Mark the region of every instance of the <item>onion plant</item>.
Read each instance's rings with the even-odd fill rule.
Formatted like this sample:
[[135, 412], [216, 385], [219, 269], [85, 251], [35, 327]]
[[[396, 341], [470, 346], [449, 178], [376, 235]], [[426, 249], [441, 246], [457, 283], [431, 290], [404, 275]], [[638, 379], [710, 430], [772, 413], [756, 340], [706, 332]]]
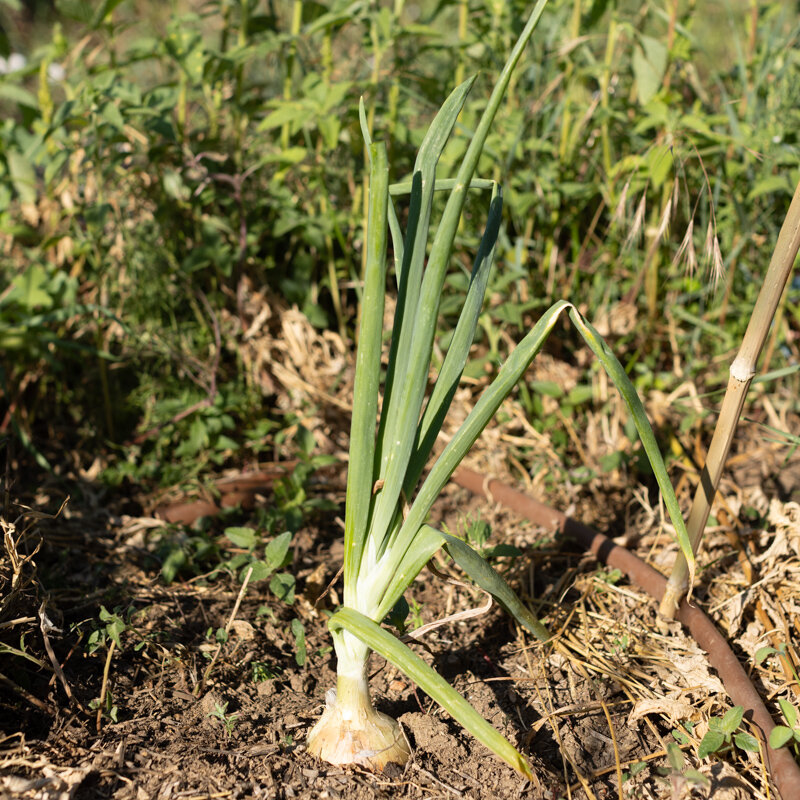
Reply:
[[[436, 181], [436, 168], [474, 79], [461, 83], [444, 102], [421, 144], [410, 182], [390, 185], [385, 145], [372, 142], [361, 103], [362, 132], [371, 158], [366, 243], [366, 259], [357, 352], [346, 499], [343, 606], [329, 620], [337, 661], [337, 690], [329, 692], [327, 708], [307, 739], [309, 751], [334, 764], [355, 763], [375, 769], [408, 760], [410, 749], [397, 722], [373, 708], [366, 671], [371, 650], [375, 651], [402, 670], [478, 739], [523, 775], [531, 776], [526, 759], [433, 669], [381, 625], [426, 564], [440, 548], [536, 638], [546, 641], [548, 633], [498, 574], [464, 540], [426, 524], [427, 514], [446, 482], [530, 364], [563, 313], [567, 313], [624, 396], [640, 434], [690, 565], [692, 556], [676, 501], [644, 410], [624, 370], [597, 333], [569, 302], [561, 301], [550, 308], [513, 352], [418, 486], [462, 374], [476, 330], [501, 222], [502, 191], [494, 182], [474, 179], [479, 156], [512, 72], [548, 1], [539, 0], [501, 73], [454, 179]], [[426, 397], [440, 298], [468, 189], [491, 191], [486, 224], [476, 256], [462, 310], [431, 392]], [[385, 376], [381, 364], [388, 238], [392, 237], [397, 299]], [[429, 245], [435, 191], [448, 192], [447, 202]], [[407, 227], [404, 236], [391, 197], [408, 194], [409, 202]]]

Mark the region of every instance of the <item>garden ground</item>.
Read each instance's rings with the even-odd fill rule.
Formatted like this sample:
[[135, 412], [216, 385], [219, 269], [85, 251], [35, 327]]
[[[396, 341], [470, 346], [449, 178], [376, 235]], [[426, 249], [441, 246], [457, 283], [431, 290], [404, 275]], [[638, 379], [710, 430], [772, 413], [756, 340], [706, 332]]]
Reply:
[[[414, 749], [409, 765], [378, 775], [321, 764], [305, 752], [304, 741], [335, 681], [335, 664], [325, 619], [339, 601], [337, 577], [342, 552], [340, 520], [346, 469], [342, 459], [313, 473], [306, 486], [308, 497], [331, 501], [335, 510], [309, 512], [293, 539], [290, 571], [296, 578], [294, 603], [282, 602], [261, 581], [242, 589], [234, 575], [163, 580], [157, 544], [170, 529], [162, 519], [187, 498], [106, 489], [96, 480], [100, 461], [75, 453], [52, 475], [20, 471], [6, 516], [18, 559], [5, 556], [2, 578], [7, 581], [1, 630], [4, 653], [0, 761], [1, 796], [25, 798], [549, 798], [772, 798], [760, 753], [727, 747], [699, 760], [696, 751], [711, 721], [729, 708], [724, 689], [696, 644], [676, 624], [661, 621], [650, 598], [563, 540], [451, 484], [433, 511], [436, 521], [460, 532], [481, 519], [493, 532], [483, 546], [513, 545], [520, 554], [495, 561], [556, 637], [546, 646], [529, 640], [498, 607], [434, 628], [413, 646], [530, 758], [535, 780], [528, 783], [498, 761], [393, 667], [374, 655], [372, 684], [378, 708], [399, 718]], [[723, 630], [771, 708], [780, 691], [797, 700], [793, 640], [798, 634], [797, 585], [800, 563], [800, 458], [764, 436], [760, 418], [797, 430], [792, 398], [773, 398], [743, 426], [698, 572], [702, 585], [695, 598]], [[622, 542], [665, 572], [675, 551], [649, 488], [617, 469], [586, 485], [560, 482], [543, 496], [546, 475], [527, 476], [527, 490]], [[337, 382], [319, 366], [287, 364], [279, 392], [312, 409], [304, 422], [320, 445], [337, 457], [346, 438], [348, 379]], [[486, 603], [478, 590], [458, 583], [457, 569], [441, 560], [435, 567], [448, 581], [425, 571], [414, 586], [409, 629]], [[533, 436], [511, 404], [471, 453], [471, 466], [521, 487], [524, 478], [507, 470], [507, 448]], [[223, 511], [225, 522], [245, 526], [276, 499], [266, 477], [244, 507]], [[569, 367], [545, 356], [535, 377], [570, 373]], [[212, 521], [200, 521], [177, 536], [210, 524], [205, 534], [234, 550]], [[686, 763], [667, 767], [667, 744], [679, 743]], [[595, 434], [579, 433], [587, 462], [592, 462]], [[671, 412], [651, 399], [648, 410], [656, 420]], [[678, 495], [687, 504], [691, 480], [681, 480]], [[755, 653], [767, 645], [776, 650], [756, 663]], [[466, 409], [472, 399], [467, 387], [459, 404]], [[323, 352], [324, 344], [311, 342], [308, 353]]]

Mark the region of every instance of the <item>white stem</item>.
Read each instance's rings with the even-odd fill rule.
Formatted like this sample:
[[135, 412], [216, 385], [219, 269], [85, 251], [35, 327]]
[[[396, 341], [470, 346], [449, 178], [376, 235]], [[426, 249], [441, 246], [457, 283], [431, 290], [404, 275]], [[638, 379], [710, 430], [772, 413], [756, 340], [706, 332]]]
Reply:
[[381, 771], [387, 763], [405, 764], [411, 752], [399, 724], [392, 718], [375, 710], [370, 697], [367, 675], [369, 650], [365, 644], [347, 631], [334, 634], [334, 643], [337, 656], [337, 687], [334, 698], [330, 698], [324, 714], [308, 736], [308, 750], [327, 762], [340, 765], [353, 763]]

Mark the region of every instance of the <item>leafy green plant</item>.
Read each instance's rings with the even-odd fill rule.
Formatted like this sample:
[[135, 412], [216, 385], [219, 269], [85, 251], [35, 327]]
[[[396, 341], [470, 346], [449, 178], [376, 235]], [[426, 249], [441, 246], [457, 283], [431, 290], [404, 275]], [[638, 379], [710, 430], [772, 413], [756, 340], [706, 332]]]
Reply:
[[225, 702], [216, 702], [214, 710], [206, 716], [218, 719], [223, 726], [227, 737], [230, 738], [232, 735], [239, 715], [234, 713], [228, 715], [227, 710], [229, 704], [226, 700]]
[[301, 621], [297, 617], [291, 621], [290, 630], [295, 640], [295, 660], [297, 665], [301, 667], [305, 665], [307, 658], [307, 647], [306, 642], [305, 629]]
[[647, 768], [648, 765], [646, 761], [639, 761], [631, 764], [628, 769], [622, 772], [622, 779], [624, 783], [630, 780]]
[[[430, 667], [380, 625], [430, 558], [443, 547], [459, 566], [536, 637], [545, 641], [549, 635], [493, 568], [466, 541], [426, 524], [427, 514], [446, 481], [533, 360], [563, 312], [567, 313], [626, 401], [662, 492], [682, 550], [692, 556], [676, 499], [649, 423], [629, 377], [592, 326], [565, 300], [551, 307], [507, 359], [495, 378], [414, 493], [458, 385], [475, 333], [499, 230], [502, 193], [494, 182], [474, 179], [478, 159], [513, 70], [547, 3], [539, 0], [516, 43], [476, 127], [455, 179], [436, 180], [436, 166], [473, 82], [469, 80], [457, 87], [443, 104], [421, 144], [411, 181], [389, 185], [386, 146], [372, 142], [363, 103], [361, 109], [362, 131], [370, 153], [369, 211], [366, 242], [367, 252], [357, 355], [346, 501], [344, 569], [344, 606], [328, 620], [337, 657], [337, 692], [308, 738], [309, 751], [333, 763], [357, 763], [380, 770], [388, 762], [404, 763], [410, 754], [397, 722], [373, 709], [366, 672], [370, 650], [375, 650], [405, 672], [475, 736], [522, 774], [531, 776], [526, 759]], [[477, 254], [463, 308], [432, 391], [425, 399], [442, 288], [468, 189], [492, 189], [488, 220]], [[392, 239], [398, 292], [381, 415], [375, 432], [382, 371], [381, 350], [389, 234]], [[448, 192], [445, 207], [428, 252], [434, 194], [438, 190]], [[405, 237], [390, 196], [409, 194], [411, 198]]]
[[227, 563], [228, 568], [239, 572], [240, 581], [244, 581], [245, 575], [250, 574], [250, 582], [270, 580], [269, 588], [273, 594], [290, 606], [294, 601], [295, 578], [290, 572], [278, 572], [278, 570], [290, 563], [292, 557], [289, 549], [293, 535], [290, 530], [276, 536], [267, 543], [260, 558], [255, 553], [262, 543], [261, 537], [254, 529], [247, 527], [230, 527], [225, 529], [224, 536], [239, 548], [247, 551], [233, 556]]
[[153, 550], [155, 556], [160, 562], [160, 571], [163, 581], [168, 584], [181, 575], [198, 575], [206, 568], [219, 564], [221, 553], [218, 544], [205, 532], [193, 534], [170, 527], [159, 534]]
[[473, 546], [480, 555], [487, 559], [505, 557], [514, 557], [519, 556], [523, 553], [515, 546], [503, 543], [489, 546], [488, 541], [491, 534], [491, 526], [479, 517], [473, 520], [467, 519], [464, 525], [464, 539]]
[[705, 758], [713, 754], [722, 754], [731, 750], [734, 746], [746, 751], [759, 752], [759, 743], [751, 734], [738, 730], [742, 722], [744, 710], [742, 706], [734, 706], [721, 717], [712, 717], [709, 721], [709, 729], [701, 741], [698, 748], [698, 758]]
[[798, 744], [800, 744], [800, 721], [797, 710], [793, 705], [783, 698], [779, 698], [778, 701], [786, 725], [778, 725], [770, 732], [769, 741], [770, 746], [775, 749], [785, 746], [791, 741], [796, 753], [798, 752]]
[[281, 672], [280, 668], [261, 661], [252, 661], [251, 663], [252, 679], [254, 683], [261, 683], [275, 678], [279, 676]]
[[673, 799], [682, 797], [684, 788], [687, 784], [695, 786], [710, 787], [710, 782], [709, 778], [693, 768], [687, 767], [684, 755], [679, 746], [673, 742], [666, 745], [668, 766], [656, 768], [662, 780], [669, 784]]
[[[134, 623], [135, 608], [130, 607], [125, 611], [119, 606], [110, 611], [102, 604], [98, 614], [98, 620], [89, 620], [90, 632], [85, 646], [89, 656], [104, 647], [106, 651], [100, 695], [89, 703], [89, 707], [97, 712], [96, 725], [99, 734], [103, 715], [116, 722], [118, 718], [118, 708], [114, 702], [110, 684], [110, 676], [112, 660], [115, 651], [123, 649], [123, 634], [129, 633], [139, 640], [134, 646], [134, 650], [139, 651], [152, 644], [157, 634], [142, 634]], [[84, 623], [81, 623], [78, 628], [82, 627]]]
[[[763, 647], [756, 651], [754, 658], [755, 665], [761, 665], [765, 660], [771, 656], [777, 656], [784, 668], [788, 669], [796, 682], [800, 683], [800, 677], [797, 672], [794, 662], [787, 650], [787, 646], [785, 642], [780, 642], [777, 648], [770, 646]], [[754, 519], [758, 521], [758, 513], [753, 508]]]
[[[778, 748], [791, 743], [796, 755], [800, 750], [800, 717], [795, 707], [786, 698], [777, 698], [786, 725], [778, 725], [770, 732], [769, 743], [771, 747]], [[786, 643], [781, 642], [777, 647], [767, 646], [760, 648], [755, 654], [754, 659], [755, 665], [761, 665], [764, 661], [772, 656], [777, 656], [782, 666], [790, 672], [796, 683], [798, 680], [798, 676], [794, 661], [788, 652]]]

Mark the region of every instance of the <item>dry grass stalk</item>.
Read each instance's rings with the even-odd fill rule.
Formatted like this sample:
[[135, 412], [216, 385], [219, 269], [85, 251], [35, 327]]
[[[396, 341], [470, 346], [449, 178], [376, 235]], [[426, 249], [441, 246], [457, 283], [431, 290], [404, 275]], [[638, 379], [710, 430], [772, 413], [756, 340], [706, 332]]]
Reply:
[[684, 237], [678, 250], [673, 260], [673, 265], [677, 265], [685, 255], [686, 273], [691, 276], [696, 272], [698, 262], [693, 240], [694, 226], [694, 219], [690, 219]]
[[[787, 282], [800, 246], [800, 185], [798, 185], [780, 232], [772, 258], [739, 352], [730, 369], [730, 377], [717, 424], [689, 515], [687, 526], [693, 550], [697, 552], [744, 404], [749, 386], [756, 372], [756, 366], [785, 286]], [[689, 590], [688, 579], [689, 569], [685, 558], [678, 554], [659, 611], [665, 618], [673, 619], [681, 600]], [[714, 264], [722, 262], [717, 239], [713, 235]]]
[[623, 245], [623, 251], [628, 249], [634, 241], [636, 241], [643, 227], [646, 210], [646, 188], [643, 192], [635, 213], [630, 230]]

